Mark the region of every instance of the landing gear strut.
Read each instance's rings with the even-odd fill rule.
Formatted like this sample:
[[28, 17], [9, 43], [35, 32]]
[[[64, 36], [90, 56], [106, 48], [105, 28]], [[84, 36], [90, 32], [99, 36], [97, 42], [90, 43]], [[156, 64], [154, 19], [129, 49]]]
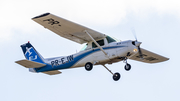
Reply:
[[118, 81], [120, 79], [121, 75], [117, 72], [116, 73], [112, 73], [112, 71], [108, 69], [105, 65], [103, 65], [113, 76], [113, 80], [116, 81]]
[[129, 71], [131, 69], [131, 65], [127, 63], [127, 58], [125, 58], [124, 63], [126, 63], [126, 65], [124, 67], [126, 71]]

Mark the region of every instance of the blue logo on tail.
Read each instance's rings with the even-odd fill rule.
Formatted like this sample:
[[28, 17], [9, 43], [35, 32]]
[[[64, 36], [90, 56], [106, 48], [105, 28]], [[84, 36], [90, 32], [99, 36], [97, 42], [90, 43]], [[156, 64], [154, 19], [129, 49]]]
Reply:
[[28, 42], [29, 43], [27, 43], [23, 45], [21, 45], [23, 51], [26, 58], [27, 59], [31, 61], [39, 62], [40, 63], [44, 63], [42, 59], [33, 46]]

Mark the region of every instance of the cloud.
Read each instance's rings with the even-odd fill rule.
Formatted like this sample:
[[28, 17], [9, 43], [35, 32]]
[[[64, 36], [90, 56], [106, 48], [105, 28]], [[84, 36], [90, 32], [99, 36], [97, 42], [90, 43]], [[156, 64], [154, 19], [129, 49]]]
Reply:
[[40, 0], [30, 0], [26, 1], [22, 0], [4, 0], [0, 5], [0, 9], [1, 15], [0, 17], [1, 21], [0, 28], [1, 26], [0, 39], [7, 39], [13, 34], [12, 29], [18, 29], [22, 31], [24, 31], [24, 33], [29, 33], [36, 28], [41, 25], [36, 24], [30, 19], [33, 17], [39, 15], [43, 13], [50, 12], [56, 15], [79, 23], [100, 26], [108, 27], [115, 26], [122, 22], [126, 17], [127, 13], [131, 12], [135, 14], [137, 16], [142, 18], [146, 18], [150, 12], [154, 11], [158, 12], [159, 15], [166, 14], [172, 14], [177, 15], [180, 19], [180, 2], [177, 0], [109, 0], [56, 0], [50, 0], [46, 1]]

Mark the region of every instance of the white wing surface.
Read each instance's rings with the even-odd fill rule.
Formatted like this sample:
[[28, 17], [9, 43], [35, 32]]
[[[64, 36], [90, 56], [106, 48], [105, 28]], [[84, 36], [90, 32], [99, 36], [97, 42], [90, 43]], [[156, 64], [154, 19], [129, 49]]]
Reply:
[[52, 14], [48, 13], [45, 13], [45, 14], [38, 16], [37, 16], [31, 19], [33, 20], [46, 28], [61, 36], [62, 37], [63, 37], [76, 42], [81, 44], [86, 43], [90, 41], [91, 41], [91, 40], [87, 34], [86, 35], [85, 30], [88, 31], [89, 34], [96, 40], [100, 39], [105, 37], [106, 35], [93, 30], [83, 26], [67, 20], [56, 16]]
[[154, 53], [146, 50], [142, 48], [141, 49], [141, 50], [143, 54], [143, 59], [140, 58], [138, 53], [131, 57], [130, 59], [142, 62], [149, 63], [155, 63], [162, 62], [170, 59], [165, 57], [164, 57], [160, 55]]

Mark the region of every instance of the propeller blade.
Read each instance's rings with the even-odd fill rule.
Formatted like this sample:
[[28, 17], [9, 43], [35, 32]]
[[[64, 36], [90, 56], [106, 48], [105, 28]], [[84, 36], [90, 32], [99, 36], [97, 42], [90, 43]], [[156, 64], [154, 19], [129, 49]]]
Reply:
[[136, 33], [134, 28], [131, 28], [131, 30], [137, 42], [137, 40]]
[[141, 42], [138, 42], [136, 35], [135, 29], [133, 28], [131, 28], [131, 30], [136, 40], [136, 45], [138, 48], [139, 56], [142, 60], [143, 59], [143, 55], [140, 47]]
[[143, 58], [143, 56], [140, 46], [138, 46], [139, 56], [142, 60]]

